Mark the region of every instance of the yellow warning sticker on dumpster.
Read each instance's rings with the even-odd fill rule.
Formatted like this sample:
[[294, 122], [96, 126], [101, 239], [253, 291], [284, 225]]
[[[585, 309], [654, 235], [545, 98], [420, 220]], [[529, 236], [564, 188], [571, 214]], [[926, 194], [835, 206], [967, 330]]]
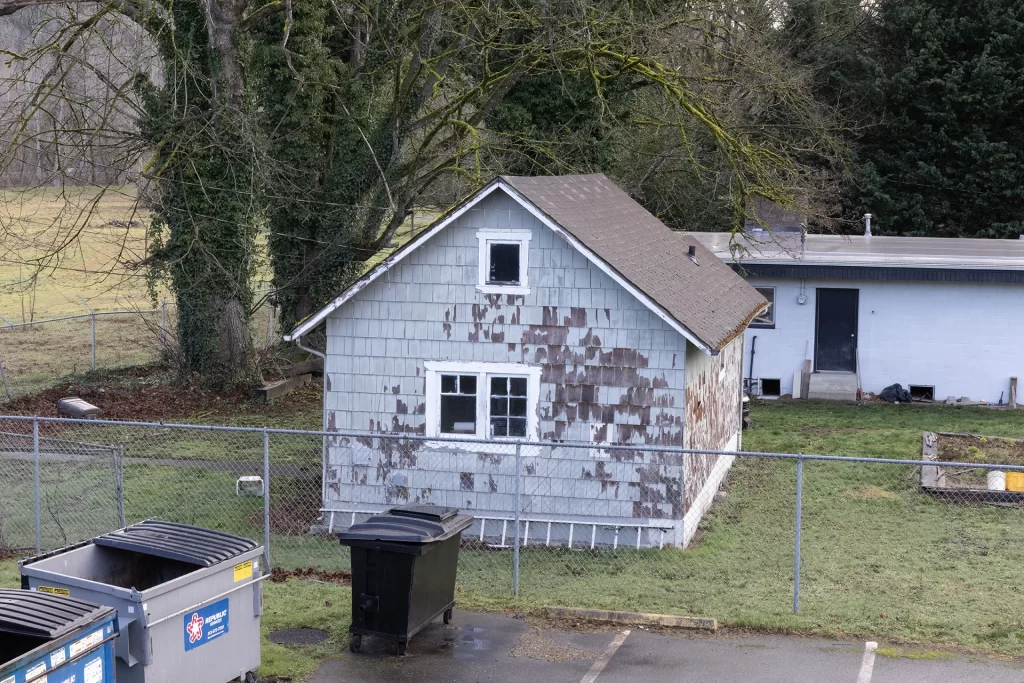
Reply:
[[234, 566], [234, 582], [238, 582], [253, 577], [253, 561], [248, 561]]
[[70, 590], [65, 588], [60, 588], [44, 586], [39, 586], [36, 590], [41, 593], [45, 593], [49, 594], [62, 596], [66, 597], [70, 597]]

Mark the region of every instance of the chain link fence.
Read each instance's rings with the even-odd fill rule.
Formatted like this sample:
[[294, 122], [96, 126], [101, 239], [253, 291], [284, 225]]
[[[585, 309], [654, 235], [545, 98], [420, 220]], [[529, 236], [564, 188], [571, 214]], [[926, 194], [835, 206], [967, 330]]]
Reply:
[[735, 625], [810, 628], [838, 633], [887, 633], [954, 643], [969, 638], [996, 647], [1019, 650], [1024, 599], [1015, 587], [1024, 558], [1024, 493], [990, 489], [989, 479], [1011, 478], [1024, 470], [1020, 465], [941, 461], [914, 461], [767, 453], [732, 453], [560, 443], [452, 442], [410, 435], [301, 431], [0, 417], [0, 551], [30, 552], [55, 548], [148, 518], [187, 522], [265, 541], [275, 568], [349, 569], [349, 554], [337, 541], [337, 532], [391, 506], [419, 502], [460, 507], [477, 518], [464, 535], [458, 578], [459, 591], [487, 604], [546, 604], [713, 616]]
[[[142, 310], [89, 311], [81, 314], [17, 323], [0, 316], [0, 402], [46, 389], [64, 377], [99, 369], [114, 369], [156, 362], [166, 357], [169, 348], [174, 348], [177, 330], [176, 309], [172, 303], [163, 303], [158, 308]], [[266, 349], [280, 339], [281, 332], [274, 307], [269, 303], [263, 303], [250, 318], [250, 330], [255, 348]]]

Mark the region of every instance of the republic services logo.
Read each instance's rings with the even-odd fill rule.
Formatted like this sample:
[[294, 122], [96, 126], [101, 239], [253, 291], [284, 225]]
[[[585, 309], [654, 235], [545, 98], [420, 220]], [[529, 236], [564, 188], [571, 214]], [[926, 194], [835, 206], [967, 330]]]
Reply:
[[191, 621], [187, 624], [186, 629], [189, 639], [189, 644], [194, 644], [202, 638], [203, 634], [204, 619], [197, 613], [194, 613], [191, 618]]

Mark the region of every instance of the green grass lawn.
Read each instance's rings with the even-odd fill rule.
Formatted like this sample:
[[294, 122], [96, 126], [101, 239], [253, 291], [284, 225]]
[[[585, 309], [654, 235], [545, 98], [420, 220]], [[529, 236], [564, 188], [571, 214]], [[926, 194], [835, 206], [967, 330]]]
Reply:
[[[863, 636], [898, 642], [935, 644], [1024, 656], [1024, 596], [1014, 589], [1024, 558], [1024, 510], [942, 502], [918, 493], [916, 467], [807, 461], [804, 468], [801, 613], [792, 614], [796, 463], [752, 458], [737, 460], [729, 477], [725, 495], [701, 524], [699, 543], [687, 551], [625, 551], [615, 554], [580, 551], [524, 551], [519, 600], [472, 589], [465, 594], [471, 605], [524, 609], [553, 604], [713, 616], [726, 626], [784, 629], [835, 636]], [[744, 433], [745, 450], [920, 459], [921, 431], [959, 431], [1010, 436], [1024, 433], [1021, 413], [933, 406], [857, 405], [808, 402], [762, 402], [753, 408], [754, 428]]]

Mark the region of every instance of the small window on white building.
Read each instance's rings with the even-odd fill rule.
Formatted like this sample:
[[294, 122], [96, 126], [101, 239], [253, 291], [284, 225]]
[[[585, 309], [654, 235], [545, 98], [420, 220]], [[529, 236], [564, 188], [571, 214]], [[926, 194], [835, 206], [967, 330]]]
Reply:
[[768, 305], [767, 309], [755, 317], [751, 322], [750, 327], [757, 328], [775, 328], [775, 312], [774, 308], [775, 300], [775, 287], [756, 287], [755, 289], [768, 301]]
[[525, 294], [529, 292], [528, 279], [528, 260], [531, 235], [530, 231], [498, 231], [482, 230], [477, 232], [479, 243], [478, 291], [490, 293]]
[[537, 423], [537, 405], [539, 397], [540, 367], [503, 363], [468, 363], [427, 361], [426, 365], [426, 435], [435, 437], [510, 440], [528, 439], [529, 435], [536, 435]]

